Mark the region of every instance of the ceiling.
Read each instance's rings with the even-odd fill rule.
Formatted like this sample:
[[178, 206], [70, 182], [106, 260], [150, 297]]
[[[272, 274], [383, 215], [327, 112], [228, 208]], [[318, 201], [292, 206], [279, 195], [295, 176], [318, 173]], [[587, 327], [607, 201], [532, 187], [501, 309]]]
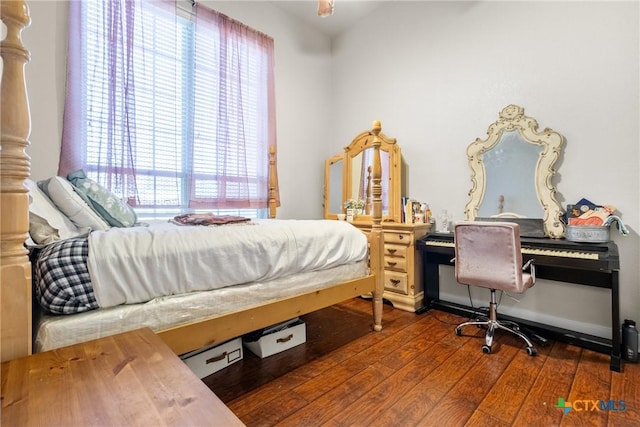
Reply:
[[341, 33], [360, 20], [377, 8], [390, 1], [364, 0], [335, 0], [334, 9], [334, 14], [330, 16], [322, 18], [317, 16], [317, 0], [276, 0], [271, 3], [293, 15], [299, 19], [328, 35], [333, 37]]

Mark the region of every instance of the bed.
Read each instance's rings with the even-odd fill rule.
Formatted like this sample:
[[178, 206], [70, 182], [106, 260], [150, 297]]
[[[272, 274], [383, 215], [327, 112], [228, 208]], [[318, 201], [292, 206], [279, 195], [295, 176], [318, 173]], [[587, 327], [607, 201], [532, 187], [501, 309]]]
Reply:
[[[381, 224], [381, 211], [380, 123], [375, 120], [371, 132], [374, 137], [374, 157], [372, 194], [373, 206], [373, 226], [365, 241], [368, 250], [362, 262], [335, 266], [327, 270], [303, 271], [302, 282], [313, 285], [301, 287], [292, 283], [299, 282], [292, 274], [276, 280], [269, 278], [237, 286], [225, 286], [221, 289], [201, 291], [155, 298], [150, 301], [97, 309], [66, 316], [37, 315], [38, 310], [33, 308], [32, 265], [24, 244], [29, 232], [29, 194], [25, 184], [30, 174], [30, 159], [26, 152], [31, 127], [24, 66], [29, 62], [29, 52], [22, 43], [21, 33], [30, 23], [28, 7], [25, 1], [1, 2], [1, 17], [7, 28], [1, 51], [3, 61], [2, 90], [0, 172], [1, 233], [0, 340], [2, 361], [70, 343], [66, 340], [71, 336], [80, 341], [121, 332], [122, 328], [133, 329], [146, 325], [144, 321], [151, 321], [153, 329], [176, 354], [182, 354], [236, 337], [249, 332], [365, 294], [372, 294], [373, 330], [381, 331], [383, 259], [383, 236]], [[275, 191], [270, 191], [269, 215], [275, 221], [276, 212]], [[270, 187], [275, 188], [275, 152], [270, 152], [270, 164], [272, 169]], [[55, 334], [66, 330], [64, 338]], [[35, 348], [32, 340], [37, 337]]]

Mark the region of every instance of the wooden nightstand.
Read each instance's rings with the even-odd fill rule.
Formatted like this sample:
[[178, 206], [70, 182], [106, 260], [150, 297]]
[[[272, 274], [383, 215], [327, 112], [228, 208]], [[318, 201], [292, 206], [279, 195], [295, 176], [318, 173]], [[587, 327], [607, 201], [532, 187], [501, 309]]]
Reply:
[[169, 348], [150, 329], [146, 328], [3, 362], [1, 368], [1, 394], [2, 404], [1, 423], [6, 426], [55, 425], [73, 426], [110, 425], [134, 426], [211, 425], [237, 426], [243, 424]]
[[[392, 302], [394, 307], [402, 310], [414, 312], [423, 306], [423, 286], [421, 257], [416, 248], [416, 240], [426, 235], [431, 228], [431, 224], [410, 224], [390, 222], [382, 222], [384, 237], [384, 267], [385, 271], [384, 278], [384, 298]], [[357, 221], [352, 224], [366, 233], [371, 231], [371, 223], [358, 223]]]

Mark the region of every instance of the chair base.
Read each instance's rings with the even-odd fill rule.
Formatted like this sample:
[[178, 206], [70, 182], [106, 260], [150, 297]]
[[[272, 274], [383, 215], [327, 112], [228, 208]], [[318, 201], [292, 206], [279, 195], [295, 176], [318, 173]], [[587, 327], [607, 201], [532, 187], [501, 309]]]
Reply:
[[507, 331], [519, 337], [527, 344], [526, 351], [529, 356], [534, 356], [538, 353], [532, 342], [525, 334], [520, 331], [518, 325], [513, 322], [502, 322], [497, 320], [497, 306], [494, 288], [491, 291], [491, 300], [489, 314], [489, 318], [486, 320], [467, 321], [456, 326], [455, 331], [456, 335], [461, 336], [462, 334], [462, 328], [469, 325], [474, 325], [480, 327], [487, 327], [487, 331], [485, 337], [485, 343], [482, 347], [482, 351], [487, 354], [491, 353], [491, 350], [495, 331], [499, 329]]

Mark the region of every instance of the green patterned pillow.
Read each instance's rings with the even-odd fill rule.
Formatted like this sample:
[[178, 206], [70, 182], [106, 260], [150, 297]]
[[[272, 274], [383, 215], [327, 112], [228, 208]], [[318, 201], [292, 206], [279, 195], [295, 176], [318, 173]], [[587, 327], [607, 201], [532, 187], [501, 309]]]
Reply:
[[130, 227], [136, 224], [137, 220], [136, 214], [132, 207], [105, 188], [98, 183], [87, 177], [83, 170], [79, 170], [69, 174], [67, 178], [73, 185], [75, 190], [84, 198], [89, 201], [96, 212], [109, 224], [116, 227]]

